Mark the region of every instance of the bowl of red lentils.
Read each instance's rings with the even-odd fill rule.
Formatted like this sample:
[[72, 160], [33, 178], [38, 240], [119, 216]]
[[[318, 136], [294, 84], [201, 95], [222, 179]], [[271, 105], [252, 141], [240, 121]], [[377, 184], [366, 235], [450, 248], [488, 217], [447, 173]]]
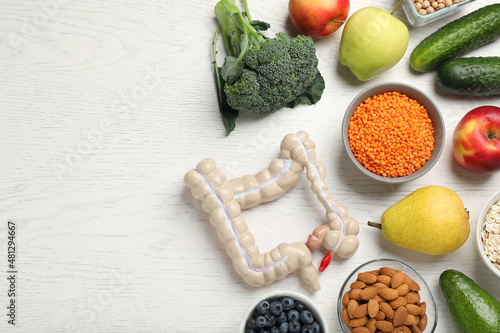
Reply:
[[443, 119], [437, 106], [427, 94], [417, 88], [401, 83], [383, 83], [368, 88], [359, 93], [352, 101], [345, 112], [342, 127], [342, 140], [347, 153], [350, 159], [361, 172], [373, 179], [388, 183], [401, 183], [415, 179], [425, 174], [435, 165], [443, 150], [445, 138], [445, 127]]

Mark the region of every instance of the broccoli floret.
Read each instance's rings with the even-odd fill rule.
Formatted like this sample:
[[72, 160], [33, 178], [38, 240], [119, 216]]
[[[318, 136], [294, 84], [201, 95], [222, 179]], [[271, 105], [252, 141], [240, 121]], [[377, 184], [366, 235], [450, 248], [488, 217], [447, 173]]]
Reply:
[[[313, 104], [319, 100], [324, 88], [324, 82], [318, 69], [318, 61], [312, 37], [300, 35], [294, 38], [289, 38], [283, 33], [277, 33], [274, 38], [268, 38], [259, 31], [269, 28], [269, 24], [259, 21], [252, 21], [248, 10], [247, 1], [243, 0], [245, 7], [245, 14], [240, 11], [234, 0], [220, 0], [215, 7], [215, 14], [221, 26], [228, 55], [221, 67], [217, 67], [215, 56], [218, 31], [214, 40], [214, 65], [219, 96], [219, 103], [223, 120], [230, 110], [235, 112], [242, 110], [258, 114], [268, 114], [284, 107], [292, 107], [300, 103]], [[228, 128], [225, 121], [226, 129], [229, 133], [234, 127], [234, 116], [232, 128]]]

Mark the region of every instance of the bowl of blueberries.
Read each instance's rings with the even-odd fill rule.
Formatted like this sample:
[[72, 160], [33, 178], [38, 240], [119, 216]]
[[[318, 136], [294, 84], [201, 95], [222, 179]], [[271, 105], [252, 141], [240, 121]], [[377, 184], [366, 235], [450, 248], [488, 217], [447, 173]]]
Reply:
[[328, 328], [325, 318], [316, 304], [309, 298], [297, 292], [291, 291], [275, 291], [264, 295], [255, 300], [248, 308], [244, 314], [240, 323], [238, 333], [258, 333], [262, 332], [277, 333], [285, 332], [290, 333], [328, 333]]

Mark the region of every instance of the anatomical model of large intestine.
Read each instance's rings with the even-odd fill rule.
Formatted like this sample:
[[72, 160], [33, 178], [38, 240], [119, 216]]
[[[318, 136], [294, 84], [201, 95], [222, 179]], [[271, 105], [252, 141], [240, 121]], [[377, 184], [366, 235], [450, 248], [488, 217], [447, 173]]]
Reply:
[[[207, 158], [198, 163], [195, 169], [191, 170], [185, 175], [184, 182], [189, 187], [194, 198], [200, 202], [203, 210], [209, 214], [209, 221], [216, 230], [218, 235], [233, 263], [235, 270], [251, 286], [262, 286], [283, 278], [298, 270], [304, 283], [315, 292], [320, 289], [318, 274], [312, 263], [312, 251], [323, 247], [328, 250], [328, 262], [333, 254], [347, 259], [356, 252], [359, 244], [357, 237], [359, 230], [358, 222], [349, 216], [345, 207], [337, 204], [332, 197], [325, 182], [325, 169], [322, 163], [316, 160], [315, 145], [306, 132], [302, 131], [295, 134], [287, 134], [281, 142], [281, 158], [273, 160], [267, 169], [261, 171], [254, 175], [247, 175], [229, 180], [224, 173], [216, 167], [214, 160]], [[309, 236], [306, 242], [282, 243], [266, 253], [261, 253], [255, 243], [254, 238], [241, 214], [241, 211], [279, 198], [298, 183], [304, 168], [312, 189], [326, 211], [327, 224], [317, 227]]]

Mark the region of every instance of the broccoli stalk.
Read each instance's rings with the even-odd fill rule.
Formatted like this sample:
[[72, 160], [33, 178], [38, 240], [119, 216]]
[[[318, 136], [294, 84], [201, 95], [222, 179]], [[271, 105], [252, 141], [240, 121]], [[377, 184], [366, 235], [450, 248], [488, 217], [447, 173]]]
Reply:
[[[318, 63], [312, 38], [300, 35], [291, 39], [283, 33], [279, 33], [273, 38], [266, 37], [261, 31], [269, 29], [270, 25], [264, 22], [252, 20], [248, 10], [247, 0], [243, 0], [245, 12], [241, 12], [234, 0], [220, 0], [216, 5], [214, 11], [217, 19], [221, 27], [217, 29], [213, 44], [213, 62], [220, 113], [228, 135], [234, 130], [236, 118], [242, 110], [257, 114], [268, 114], [284, 107], [293, 107], [299, 104], [313, 104], [320, 100], [325, 86], [324, 81], [317, 67]], [[217, 65], [216, 56], [217, 52], [216, 47], [218, 36], [222, 30], [227, 55], [221, 68]]]

